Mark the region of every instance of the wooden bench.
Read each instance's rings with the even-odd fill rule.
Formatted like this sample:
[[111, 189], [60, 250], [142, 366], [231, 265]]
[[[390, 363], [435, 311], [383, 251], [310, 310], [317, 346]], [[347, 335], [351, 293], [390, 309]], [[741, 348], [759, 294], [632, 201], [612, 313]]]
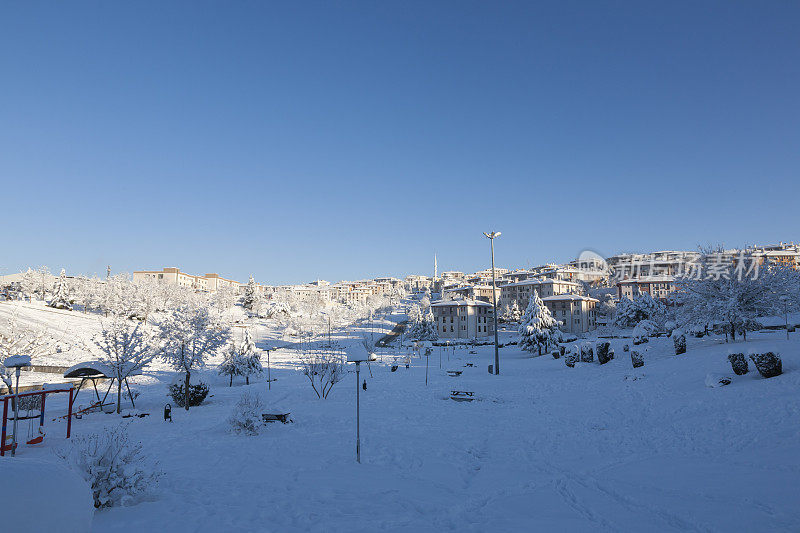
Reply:
[[463, 371], [449, 370], [448, 369], [447, 374], [451, 377], [457, 377], [461, 375]]
[[290, 413], [282, 413], [278, 414], [264, 413], [262, 416], [263, 423], [267, 423], [280, 422], [284, 424], [288, 423], [293, 421], [288, 417]]
[[474, 392], [470, 391], [465, 391], [451, 390], [451, 399], [457, 401], [474, 401]]

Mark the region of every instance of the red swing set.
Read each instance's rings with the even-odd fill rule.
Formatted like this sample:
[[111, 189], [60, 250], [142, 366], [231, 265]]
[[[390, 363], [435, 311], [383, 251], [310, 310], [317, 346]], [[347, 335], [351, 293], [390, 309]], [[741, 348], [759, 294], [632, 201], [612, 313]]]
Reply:
[[[22, 393], [4, 395], [0, 399], [3, 403], [2, 432], [0, 439], [0, 456], [4, 456], [7, 450], [14, 456], [19, 443], [17, 437], [19, 420], [26, 420], [32, 421], [39, 418], [38, 435], [29, 434], [26, 444], [33, 445], [41, 443], [44, 438], [45, 401], [48, 394], [65, 393], [69, 394], [67, 419], [66, 438], [71, 438], [71, 425], [73, 414], [72, 409], [74, 388], [70, 385], [57, 388], [50, 388]], [[19, 416], [20, 404], [27, 401], [33, 403], [39, 412], [33, 415], [30, 414], [31, 409], [27, 409], [28, 413], [25, 417]], [[13, 422], [13, 433], [8, 435], [8, 424], [9, 420]], [[9, 408], [11, 403], [11, 413]]]

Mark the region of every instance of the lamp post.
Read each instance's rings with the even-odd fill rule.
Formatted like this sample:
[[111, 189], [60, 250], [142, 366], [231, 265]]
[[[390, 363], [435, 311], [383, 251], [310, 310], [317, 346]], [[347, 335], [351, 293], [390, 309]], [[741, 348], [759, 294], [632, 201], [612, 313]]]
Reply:
[[789, 340], [788, 317], [788, 302], [789, 298], [788, 297], [784, 295], [779, 298], [783, 303], [784, 307], [785, 320], [786, 336], [787, 340]]
[[484, 232], [484, 235], [490, 240], [491, 254], [492, 278], [492, 288], [493, 310], [494, 334], [495, 339], [494, 348], [495, 353], [494, 364], [494, 374], [499, 376], [499, 361], [498, 338], [497, 313], [496, 283], [495, 278], [494, 253], [493, 243], [494, 239], [500, 236], [502, 232], [494, 232], [489, 233]]
[[368, 352], [364, 346], [360, 344], [355, 344], [347, 349], [347, 362], [355, 362], [356, 366], [356, 427], [357, 431], [356, 440], [356, 454], [357, 462], [360, 463], [360, 390], [361, 386], [360, 375], [360, 363], [377, 360], [375, 354]]

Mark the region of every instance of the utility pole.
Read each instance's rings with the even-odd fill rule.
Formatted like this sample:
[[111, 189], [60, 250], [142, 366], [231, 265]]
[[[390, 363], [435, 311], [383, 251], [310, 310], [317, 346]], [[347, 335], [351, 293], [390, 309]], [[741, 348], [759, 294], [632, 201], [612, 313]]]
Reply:
[[485, 236], [490, 239], [491, 247], [492, 286], [493, 311], [494, 333], [495, 342], [494, 345], [495, 356], [494, 363], [494, 374], [499, 376], [499, 361], [497, 312], [496, 283], [495, 272], [493, 240], [502, 234], [494, 231], [490, 233], [484, 233]]

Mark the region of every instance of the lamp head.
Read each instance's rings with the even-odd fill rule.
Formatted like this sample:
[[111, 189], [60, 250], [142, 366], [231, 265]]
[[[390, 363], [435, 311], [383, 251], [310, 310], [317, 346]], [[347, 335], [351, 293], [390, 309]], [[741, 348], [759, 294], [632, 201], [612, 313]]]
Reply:
[[484, 232], [484, 234], [487, 238], [492, 239], [493, 239], [500, 236], [501, 234], [501, 232], [496, 232], [492, 231], [494, 232], [488, 233]]

